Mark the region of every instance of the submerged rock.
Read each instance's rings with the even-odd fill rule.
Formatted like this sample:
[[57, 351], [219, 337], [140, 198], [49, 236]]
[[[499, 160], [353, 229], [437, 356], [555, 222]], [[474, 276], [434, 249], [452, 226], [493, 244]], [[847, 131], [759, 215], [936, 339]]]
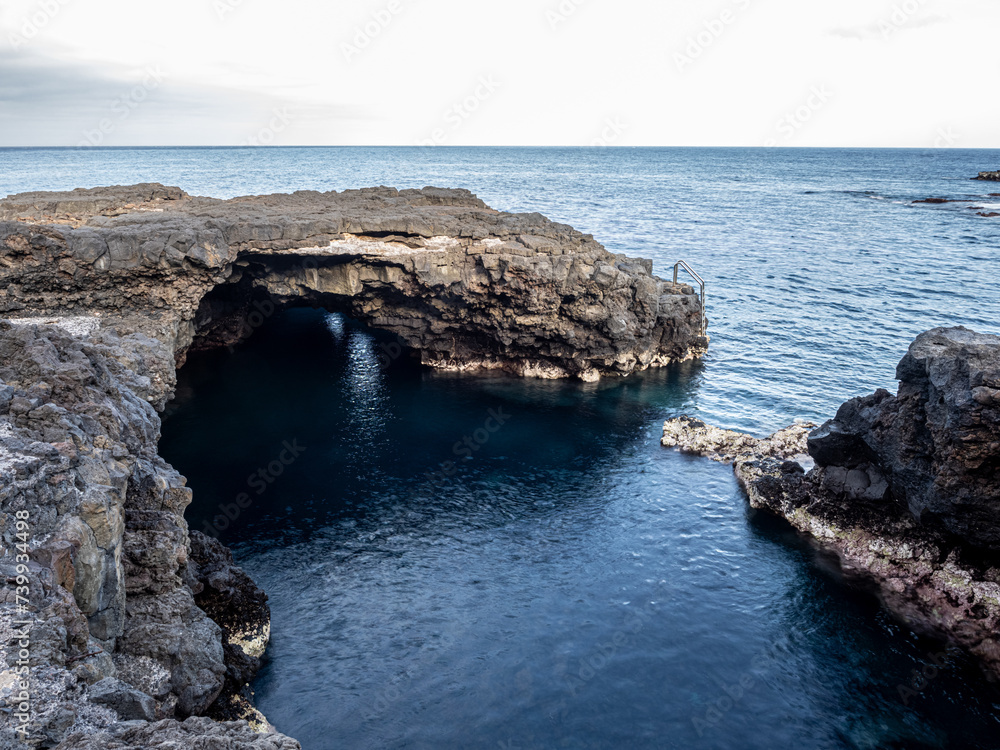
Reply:
[[[665, 423], [664, 445], [730, 462], [753, 507], [780, 516], [826, 551], [834, 553], [846, 574], [875, 583], [885, 605], [915, 629], [949, 638], [979, 658], [992, 674], [1000, 676], [1000, 507], [1000, 413], [995, 395], [1000, 357], [1000, 337], [977, 334], [964, 328], [939, 329], [920, 334], [896, 370], [901, 385], [896, 397], [884, 391], [845, 403], [834, 419], [812, 432], [792, 427], [764, 440], [713, 428], [685, 416]], [[806, 452], [815, 466], [802, 460]]]

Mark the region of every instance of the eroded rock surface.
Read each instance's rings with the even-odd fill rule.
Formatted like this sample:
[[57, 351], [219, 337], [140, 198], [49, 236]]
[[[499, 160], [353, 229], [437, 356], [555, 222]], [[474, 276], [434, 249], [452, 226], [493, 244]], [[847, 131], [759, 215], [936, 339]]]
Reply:
[[989, 672], [1000, 676], [1000, 562], [996, 546], [1000, 517], [996, 512], [1000, 494], [997, 471], [1000, 460], [1000, 415], [993, 397], [1000, 358], [1000, 338], [956, 328], [931, 330], [916, 339], [896, 371], [901, 384], [896, 397], [884, 391], [845, 403], [835, 419], [810, 433], [799, 426], [762, 440], [718, 429], [684, 416], [665, 423], [664, 445], [730, 462], [753, 507], [782, 517], [825, 550], [836, 554], [845, 573], [874, 583], [887, 606], [917, 630], [945, 636], [981, 659]]
[[124, 317], [173, 349], [180, 362], [190, 346], [219, 346], [243, 339], [279, 306], [321, 305], [396, 334], [426, 365], [453, 370], [500, 369], [526, 376], [594, 378], [631, 372], [699, 356], [709, 343], [701, 330], [701, 301], [689, 286], [675, 286], [653, 276], [651, 261], [611, 254], [591, 237], [538, 215], [495, 212], [466, 190], [397, 190], [386, 188], [327, 193], [311, 192], [220, 200], [192, 197], [175, 187], [141, 185], [57, 193], [28, 193], [0, 200], [0, 313], [34, 314], [79, 313]]
[[60, 746], [60, 750], [145, 750], [155, 748], [166, 750], [177, 750], [189, 748], [212, 750], [300, 750], [300, 744], [289, 738], [273, 732], [256, 733], [243, 722], [216, 722], [203, 717], [192, 717], [182, 722], [175, 720], [165, 720], [154, 723], [142, 722], [127, 722], [116, 725], [108, 731], [91, 734], [74, 733]]
[[[113, 729], [120, 721], [147, 721], [206, 713], [220, 695], [229, 674], [222, 627], [232, 629], [236, 617], [219, 602], [212, 612], [224, 623], [218, 624], [197, 603], [195, 594], [204, 594], [191, 570], [191, 546], [183, 513], [192, 496], [182, 477], [156, 454], [160, 423], [157, 413], [173, 386], [174, 352], [142, 333], [122, 334], [100, 326], [96, 318], [52, 319], [47, 322], [0, 320], [0, 571], [6, 580], [0, 604], [0, 709], [0, 741], [17, 747], [20, 642], [30, 642], [30, 739], [35, 746], [52, 747], [71, 734], [82, 736]], [[223, 575], [233, 582], [242, 574], [229, 567]], [[220, 565], [205, 573], [210, 580], [224, 568]], [[245, 665], [241, 676], [250, 679], [253, 664]], [[23, 592], [12, 585], [25, 575]], [[61, 747], [92, 746], [74, 741]]]
[[937, 523], [970, 545], [1000, 552], [1000, 338], [959, 328], [933, 330], [918, 336], [898, 366], [896, 376], [901, 383], [896, 397], [885, 391], [844, 403], [836, 417], [810, 438], [810, 452], [821, 466], [849, 471], [870, 466], [877, 466], [890, 497], [925, 525]]
[[256, 710], [249, 685], [259, 669], [270, 635], [270, 612], [266, 594], [234, 561], [231, 551], [217, 540], [196, 531], [191, 531], [190, 573], [194, 580], [192, 587], [196, 602], [222, 630], [222, 641], [226, 671], [222, 693], [213, 705], [208, 715], [219, 720], [245, 719], [256, 729], [270, 726], [265, 717]]

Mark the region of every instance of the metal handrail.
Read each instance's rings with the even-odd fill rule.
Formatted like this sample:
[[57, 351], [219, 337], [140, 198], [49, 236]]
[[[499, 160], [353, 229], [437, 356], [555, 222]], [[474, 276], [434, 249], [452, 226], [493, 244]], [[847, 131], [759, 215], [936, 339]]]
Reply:
[[700, 286], [701, 308], [701, 334], [703, 337], [706, 333], [706, 286], [705, 282], [699, 274], [693, 270], [689, 264], [681, 260], [674, 265], [673, 278], [673, 285], [676, 289], [678, 285], [678, 277], [679, 269], [682, 268], [698, 282]]

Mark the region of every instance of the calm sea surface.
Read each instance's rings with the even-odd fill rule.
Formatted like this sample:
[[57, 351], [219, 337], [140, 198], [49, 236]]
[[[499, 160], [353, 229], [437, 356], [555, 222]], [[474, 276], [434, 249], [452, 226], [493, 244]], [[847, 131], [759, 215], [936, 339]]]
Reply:
[[[155, 181], [218, 197], [302, 189], [337, 190], [373, 185], [466, 187], [497, 209], [539, 212], [593, 234], [611, 250], [652, 259], [661, 277], [683, 258], [708, 280], [711, 349], [704, 361], [595, 385], [445, 375], [377, 358], [383, 336], [337, 314], [297, 309], [274, 317], [241, 347], [191, 358], [165, 420], [161, 448], [196, 491], [188, 519], [199, 529], [245, 491], [253, 501], [220, 535], [272, 599], [273, 635], [267, 663], [255, 685], [259, 706], [277, 727], [301, 740], [304, 748], [1000, 748], [1000, 694], [967, 659], [951, 658], [934, 674], [931, 658], [943, 645], [910, 633], [775, 520], [750, 513], [729, 468], [658, 447], [661, 421], [683, 412], [763, 435], [798, 418], [823, 421], [844, 399], [894, 385], [894, 367], [917, 332], [944, 324], [1000, 334], [1000, 219], [976, 215], [1000, 210], [1000, 184], [968, 181], [978, 171], [1000, 168], [1000, 151], [656, 149], [288, 149], [0, 150], [0, 193]], [[493, 415], [504, 423], [476, 451], [461, 448]], [[925, 669], [935, 677], [904, 702], [899, 690]], [[940, 206], [912, 204], [929, 196], [969, 200]], [[438, 470], [450, 460], [459, 466], [449, 477]]]

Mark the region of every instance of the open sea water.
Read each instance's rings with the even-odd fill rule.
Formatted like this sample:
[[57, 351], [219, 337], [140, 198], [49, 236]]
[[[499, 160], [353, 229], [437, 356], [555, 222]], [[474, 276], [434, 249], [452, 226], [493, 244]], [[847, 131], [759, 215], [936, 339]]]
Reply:
[[[236, 349], [194, 356], [181, 371], [178, 392], [165, 417], [161, 450], [196, 491], [188, 520], [200, 530], [244, 492], [253, 500], [221, 533], [241, 564], [271, 596], [272, 644], [255, 686], [259, 707], [279, 729], [301, 740], [306, 750], [345, 748], [1000, 748], [1000, 691], [965, 657], [950, 655], [934, 666], [944, 644], [910, 632], [778, 521], [749, 511], [728, 467], [659, 447], [662, 420], [683, 413], [762, 436], [797, 419], [824, 421], [847, 398], [894, 386], [894, 368], [916, 333], [949, 324], [1000, 334], [1000, 216], [1000, 184], [969, 181], [978, 171], [1000, 168], [1000, 151], [928, 150], [282, 148], [278, 149], [0, 149], [0, 193], [157, 181], [215, 197], [370, 185], [467, 187], [497, 210], [536, 211], [590, 233], [613, 251], [654, 259], [655, 272], [666, 278], [683, 258], [707, 280], [710, 353], [700, 361], [593, 385], [446, 374], [378, 356], [388, 338], [332, 311], [292, 310], [275, 316]], [[913, 204], [931, 196], [966, 201], [939, 205]]]

